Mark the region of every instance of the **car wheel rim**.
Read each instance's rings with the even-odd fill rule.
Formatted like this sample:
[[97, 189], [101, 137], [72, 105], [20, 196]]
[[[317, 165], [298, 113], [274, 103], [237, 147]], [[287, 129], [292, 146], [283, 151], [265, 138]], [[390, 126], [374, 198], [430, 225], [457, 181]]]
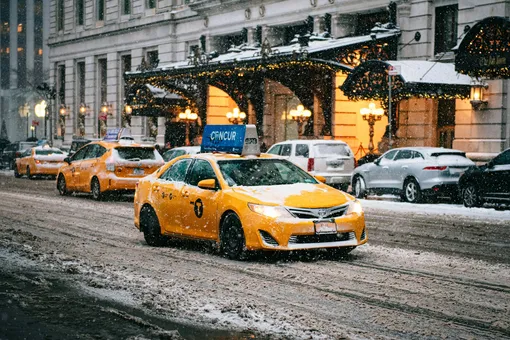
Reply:
[[94, 181], [92, 186], [92, 190], [94, 198], [100, 197], [99, 196], [99, 183], [98, 185], [97, 181]]
[[409, 182], [406, 188], [406, 196], [409, 202], [410, 201], [414, 201], [416, 196], [416, 186], [413, 182]]
[[58, 186], [59, 191], [61, 194], [65, 192], [65, 182], [62, 177], [59, 177]]
[[359, 197], [361, 193], [361, 180], [358, 178], [356, 181], [355, 187], [355, 191], [356, 197]]
[[469, 206], [475, 205], [474, 204], [476, 200], [476, 193], [474, 187], [470, 186], [471, 187], [467, 187], [464, 192], [464, 199]]

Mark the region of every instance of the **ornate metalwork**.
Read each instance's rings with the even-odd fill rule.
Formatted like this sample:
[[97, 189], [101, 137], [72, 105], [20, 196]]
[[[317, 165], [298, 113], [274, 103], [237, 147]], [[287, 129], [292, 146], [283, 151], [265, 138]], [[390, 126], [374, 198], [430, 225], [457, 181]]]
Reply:
[[387, 43], [371, 43], [363, 46], [359, 49], [354, 50], [346, 49], [339, 51], [338, 55], [334, 59], [338, 62], [354, 67], [355, 67], [366, 61], [375, 59], [378, 60], [389, 60], [390, 56]]

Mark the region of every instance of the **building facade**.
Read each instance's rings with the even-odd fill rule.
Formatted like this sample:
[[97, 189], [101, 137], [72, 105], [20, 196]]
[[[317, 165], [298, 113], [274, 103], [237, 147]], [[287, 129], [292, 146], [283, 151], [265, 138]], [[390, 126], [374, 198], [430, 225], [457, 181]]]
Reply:
[[[187, 107], [167, 99], [176, 94], [199, 112], [200, 121], [192, 124], [229, 124], [226, 114], [237, 107], [246, 112], [248, 122], [256, 124], [266, 145], [289, 138], [313, 138], [344, 139], [360, 157], [369, 143], [369, 127], [359, 112], [373, 102], [388, 113], [375, 125], [374, 142], [382, 140], [390, 111], [394, 145], [420, 145], [453, 147], [469, 152], [475, 157], [496, 153], [510, 146], [508, 80], [487, 80], [486, 105], [474, 108], [466, 94], [463, 75], [454, 75], [440, 81], [432, 79], [415, 93], [413, 83], [406, 81], [411, 96], [402, 96], [389, 111], [385, 96], [354, 98], [342, 91], [342, 85], [363, 59], [359, 57], [365, 46], [373, 46], [364, 37], [373, 37], [380, 50], [370, 58], [383, 60], [428, 61], [413, 71], [418, 83], [428, 76], [441, 77], [435, 64], [453, 64], [455, 56], [453, 49], [471, 25], [488, 16], [510, 14], [510, 1], [479, 1], [475, 4], [469, 0], [390, 1], [300, 0], [207, 1], [203, 0], [51, 0], [49, 4], [49, 80], [56, 90], [54, 134], [66, 144], [75, 136], [99, 137], [110, 127], [130, 126], [135, 138], [155, 137], [159, 143], [183, 144], [184, 140], [178, 114]], [[141, 110], [125, 111], [125, 104], [132, 95], [134, 85], [150, 85], [151, 104], [158, 98], [158, 113]], [[302, 103], [313, 114], [302, 131], [288, 113]], [[270, 67], [290, 67], [277, 74], [261, 66], [273, 57], [279, 62], [269, 62]], [[316, 41], [299, 45], [295, 42], [312, 32]], [[252, 47], [254, 58], [245, 58], [241, 68], [236, 53], [246, 55]], [[309, 54], [314, 57], [313, 70], [303, 58]], [[328, 47], [318, 47], [322, 42], [337, 46], [328, 53]], [[194, 126], [192, 137], [200, 134], [200, 127]], [[131, 82], [126, 82], [124, 72], [130, 72]], [[386, 45], [391, 46], [385, 56], [381, 55]], [[163, 94], [153, 93], [161, 85]], [[295, 71], [303, 65], [307, 72]], [[393, 22], [394, 26], [377, 25]], [[323, 65], [317, 60], [326, 58]]]
[[49, 80], [49, 64], [48, 51], [46, 43], [49, 21], [49, 6], [44, 6], [43, 0], [8, 0], [1, 2], [0, 9], [0, 123], [6, 127], [7, 137], [10, 141], [24, 140], [30, 137], [41, 138], [45, 136], [44, 126], [46, 121], [44, 117], [37, 117], [34, 112], [35, 104], [42, 99], [36, 88], [39, 83]]

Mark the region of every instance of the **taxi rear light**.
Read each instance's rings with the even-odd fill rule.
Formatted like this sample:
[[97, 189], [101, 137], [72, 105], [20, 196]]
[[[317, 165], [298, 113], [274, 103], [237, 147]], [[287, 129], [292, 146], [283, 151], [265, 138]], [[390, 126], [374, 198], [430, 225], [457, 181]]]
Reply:
[[435, 170], [442, 171], [446, 170], [447, 166], [429, 166], [422, 169], [425, 170]]
[[307, 167], [307, 171], [313, 171], [314, 169], [314, 158], [309, 158], [308, 160]]
[[37, 159], [35, 161], [36, 164], [41, 164], [41, 161]]

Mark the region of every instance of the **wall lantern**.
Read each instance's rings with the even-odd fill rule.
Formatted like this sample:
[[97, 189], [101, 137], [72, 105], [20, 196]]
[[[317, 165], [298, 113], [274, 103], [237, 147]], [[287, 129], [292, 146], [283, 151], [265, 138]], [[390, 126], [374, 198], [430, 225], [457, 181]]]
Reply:
[[83, 103], [81, 103], [78, 110], [80, 116], [84, 116], [88, 114], [89, 106]]
[[470, 102], [472, 106], [475, 110], [479, 110], [480, 109], [488, 103], [484, 98], [484, 93], [487, 88], [488, 88], [488, 84], [482, 81], [477, 80], [473, 80], [471, 83], [471, 89]]
[[59, 112], [60, 116], [64, 116], [68, 115], [69, 107], [67, 106], [64, 105], [66, 104], [61, 104], [60, 109], [59, 107]]
[[235, 108], [234, 107], [233, 112], [228, 112], [226, 115], [226, 116], [231, 123], [236, 125], [243, 122], [246, 118], [246, 113], [244, 112], [239, 112], [241, 111], [237, 108]]

